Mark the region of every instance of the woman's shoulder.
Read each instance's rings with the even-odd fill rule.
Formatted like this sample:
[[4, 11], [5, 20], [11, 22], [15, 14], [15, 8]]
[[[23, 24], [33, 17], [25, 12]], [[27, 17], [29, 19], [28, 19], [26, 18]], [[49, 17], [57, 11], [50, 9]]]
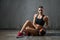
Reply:
[[44, 19], [47, 20], [48, 20], [48, 16], [46, 15], [44, 15]]
[[34, 17], [38, 16], [36, 15], [38, 14], [34, 14]]
[[48, 16], [46, 15], [44, 15], [44, 18], [48, 18]]
[[34, 14], [34, 16], [37, 16], [37, 14]]

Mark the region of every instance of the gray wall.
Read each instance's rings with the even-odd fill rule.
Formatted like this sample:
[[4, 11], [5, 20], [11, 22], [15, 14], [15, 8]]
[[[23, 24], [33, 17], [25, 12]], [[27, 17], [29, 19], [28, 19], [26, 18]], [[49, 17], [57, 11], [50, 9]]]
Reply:
[[44, 6], [44, 14], [48, 15], [49, 17], [49, 29], [60, 29], [60, 7], [59, 2], [60, 4], [60, 0], [0, 0], [0, 30], [2, 28], [3, 29], [7, 28], [8, 29], [16, 29], [21, 28], [23, 24], [24, 24], [27, 19], [29, 19], [31, 22], [33, 19], [33, 15], [37, 12], [37, 8], [41, 5]]

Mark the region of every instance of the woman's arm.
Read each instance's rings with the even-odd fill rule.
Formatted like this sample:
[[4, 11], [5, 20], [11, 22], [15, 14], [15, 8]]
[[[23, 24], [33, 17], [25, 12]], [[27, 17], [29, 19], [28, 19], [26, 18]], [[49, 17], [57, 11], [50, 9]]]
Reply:
[[48, 16], [45, 16], [44, 18], [46, 25], [47, 28], [48, 26]]
[[33, 20], [33, 27], [34, 25], [35, 29], [39, 29], [39, 26], [41, 26], [35, 23], [35, 22], [37, 14], [35, 14]]
[[33, 25], [36, 29], [36, 25], [35, 21], [37, 14], [34, 14], [33, 21]]

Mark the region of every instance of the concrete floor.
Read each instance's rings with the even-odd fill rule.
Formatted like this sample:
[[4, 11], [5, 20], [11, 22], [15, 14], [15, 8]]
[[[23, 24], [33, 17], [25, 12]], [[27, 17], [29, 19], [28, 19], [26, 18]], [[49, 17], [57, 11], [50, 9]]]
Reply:
[[21, 38], [19, 38], [17, 39], [16, 36], [16, 35], [18, 31], [16, 30], [0, 30], [0, 40], [55, 40], [60, 40], [60, 30], [48, 30], [46, 35], [44, 36], [25, 36]]

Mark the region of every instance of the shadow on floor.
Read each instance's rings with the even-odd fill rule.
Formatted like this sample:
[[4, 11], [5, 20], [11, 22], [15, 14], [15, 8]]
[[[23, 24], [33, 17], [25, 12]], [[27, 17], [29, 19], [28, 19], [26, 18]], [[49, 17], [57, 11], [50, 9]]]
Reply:
[[47, 33], [43, 36], [60, 36], [60, 33]]
[[45, 37], [46, 36], [60, 36], [60, 33], [46, 33]]

